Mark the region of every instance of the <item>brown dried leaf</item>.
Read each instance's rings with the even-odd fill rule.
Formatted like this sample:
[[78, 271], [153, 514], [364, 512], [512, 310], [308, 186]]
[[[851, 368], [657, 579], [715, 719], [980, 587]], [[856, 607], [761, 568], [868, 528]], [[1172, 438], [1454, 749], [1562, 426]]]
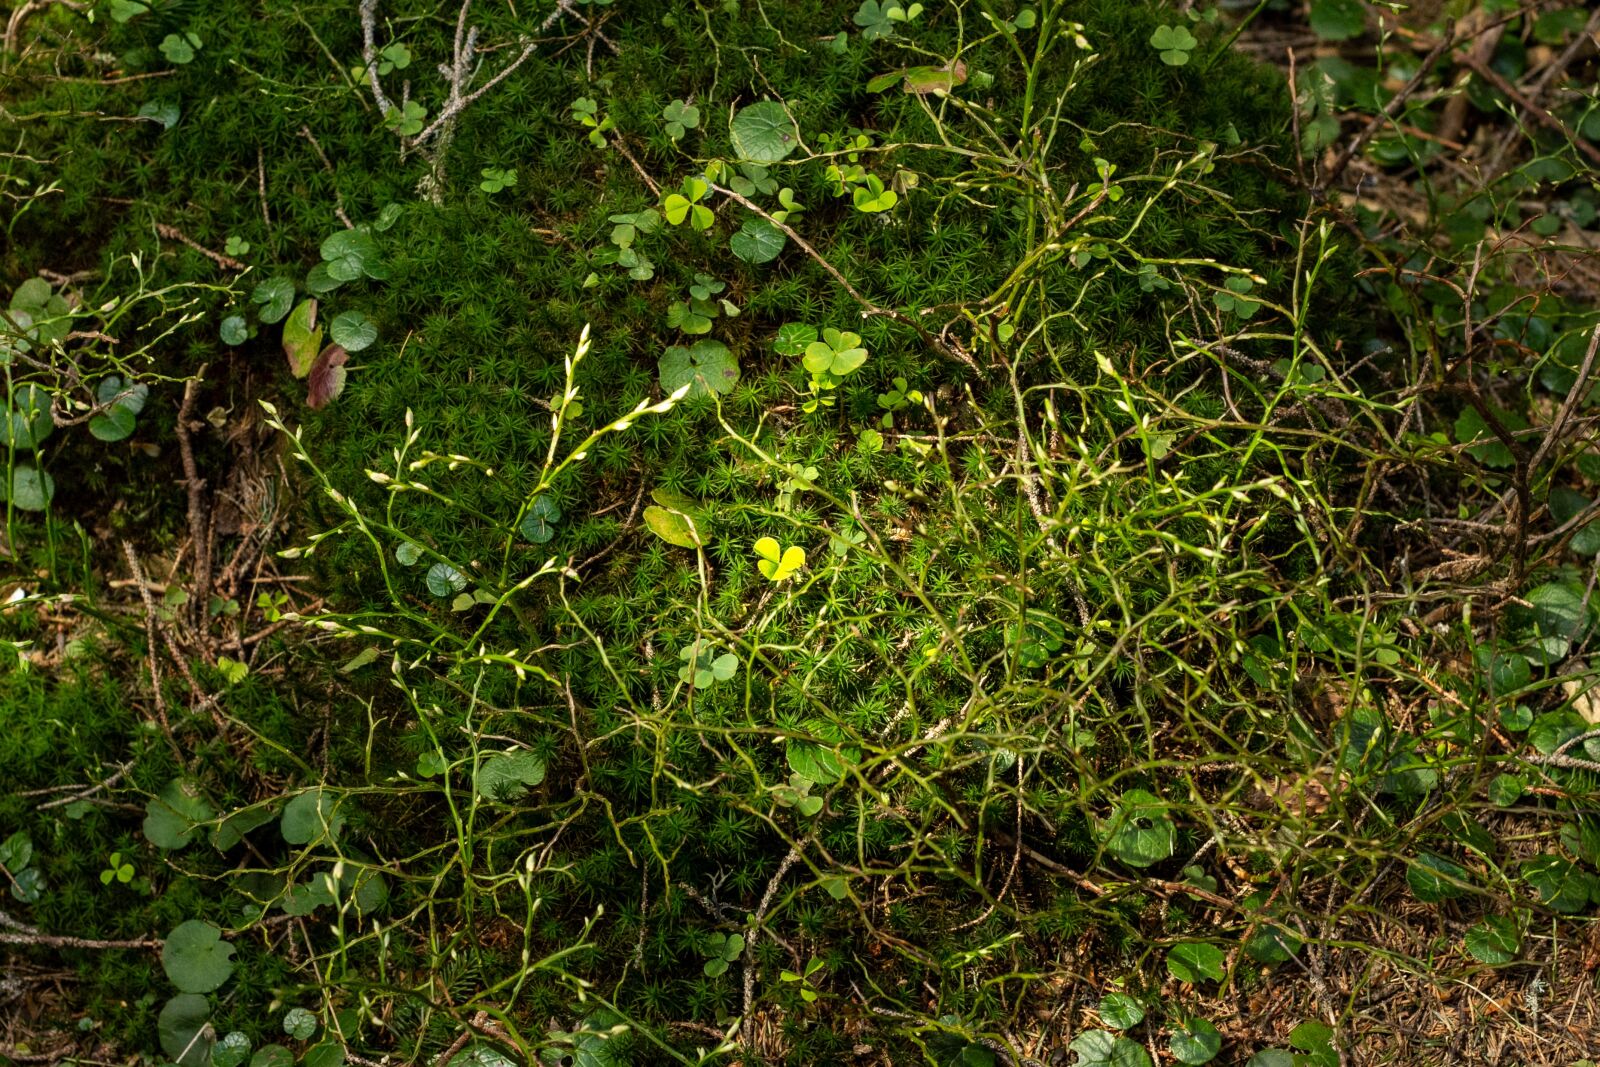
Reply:
[[345, 365], [348, 359], [347, 350], [336, 344], [331, 344], [322, 350], [309, 372], [307, 404], [314, 409], [320, 409], [339, 396], [344, 387], [346, 379]]

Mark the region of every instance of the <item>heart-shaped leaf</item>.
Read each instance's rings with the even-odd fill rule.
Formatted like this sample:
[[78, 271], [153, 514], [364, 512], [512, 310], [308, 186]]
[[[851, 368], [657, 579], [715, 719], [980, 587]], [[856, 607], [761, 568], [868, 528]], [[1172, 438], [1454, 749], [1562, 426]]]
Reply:
[[283, 278], [274, 278], [264, 280], [256, 285], [251, 295], [251, 301], [260, 306], [259, 317], [264, 324], [275, 324], [288, 315], [293, 305], [295, 290], [293, 283]]
[[337, 839], [345, 822], [345, 816], [338, 811], [334, 796], [318, 786], [295, 796], [285, 807], [280, 823], [280, 831], [285, 841], [292, 845], [312, 845]]

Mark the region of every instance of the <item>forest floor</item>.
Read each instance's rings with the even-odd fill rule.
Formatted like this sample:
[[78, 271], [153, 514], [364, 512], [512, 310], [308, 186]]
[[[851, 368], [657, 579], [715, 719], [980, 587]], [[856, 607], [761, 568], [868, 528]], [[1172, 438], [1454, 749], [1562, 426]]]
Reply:
[[731, 1064], [1113, 1065], [1578, 1064], [1600, 1057], [1600, 696], [1595, 696], [1600, 494], [1600, 13], [1561, 0], [1030, 0], [359, 0], [12, 0], [0, 46], [0, 365], [4, 370], [0, 649], [0, 1062], [260, 1067]]

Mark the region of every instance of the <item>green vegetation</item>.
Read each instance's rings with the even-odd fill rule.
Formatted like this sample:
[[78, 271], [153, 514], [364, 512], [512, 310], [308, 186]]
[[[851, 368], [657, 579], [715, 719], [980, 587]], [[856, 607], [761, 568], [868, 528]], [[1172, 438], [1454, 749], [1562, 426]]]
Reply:
[[[1530, 1057], [1567, 1063], [1592, 1049], [1538, 1026], [1546, 1002], [1591, 1012], [1582, 939], [1600, 899], [1595, 680], [1596, 456], [1596, 21], [1574, 4], [1477, 0], [1400, 13], [1362, 0], [1183, 4], [1119, 0], [461, 4], [110, 0], [14, 8], [0, 64], [4, 222], [5, 511], [0, 831], [0, 937], [29, 1010], [0, 1057], [213, 1066], [545, 1063], [1319, 1064], [1471, 1060], [1477, 1053], [1409, 1022], [1466, 991]], [[1283, 33], [1314, 43], [1278, 69]]]

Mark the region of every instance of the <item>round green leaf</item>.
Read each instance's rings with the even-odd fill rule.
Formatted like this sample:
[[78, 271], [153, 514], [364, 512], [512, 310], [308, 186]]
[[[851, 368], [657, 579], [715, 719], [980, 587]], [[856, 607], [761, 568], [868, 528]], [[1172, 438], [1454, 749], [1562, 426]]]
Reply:
[[1407, 872], [1407, 881], [1414, 895], [1423, 903], [1433, 903], [1459, 896], [1466, 891], [1465, 883], [1470, 882], [1470, 876], [1466, 869], [1451, 861], [1430, 852], [1424, 852], [1409, 864]]
[[250, 1067], [293, 1067], [294, 1061], [293, 1053], [282, 1045], [272, 1044], [261, 1048], [251, 1058]]
[[1116, 1035], [1104, 1030], [1089, 1030], [1078, 1035], [1068, 1047], [1080, 1057], [1074, 1067], [1151, 1067], [1151, 1060], [1143, 1047], [1130, 1039]]
[[24, 383], [16, 388], [11, 397], [5, 422], [0, 428], [6, 437], [0, 443], [21, 451], [31, 451], [48, 438], [55, 428], [51, 413], [52, 404], [50, 394], [40, 386], [32, 383]]
[[1169, 1040], [1169, 1047], [1178, 1062], [1188, 1065], [1200, 1065], [1210, 1061], [1219, 1053], [1223, 1037], [1213, 1024], [1203, 1018], [1193, 1018], [1173, 1032]]
[[1112, 814], [1104, 823], [1102, 832], [1105, 848], [1128, 866], [1145, 867], [1169, 858], [1175, 849], [1176, 828], [1168, 813], [1168, 805], [1158, 797], [1146, 791], [1135, 789], [1123, 794]]
[[181, 849], [189, 844], [200, 825], [214, 818], [216, 813], [192, 782], [176, 779], [167, 784], [159, 795], [147, 801], [143, 831], [148, 840], [158, 848], [169, 851]]
[[529, 749], [516, 749], [505, 752], [493, 752], [483, 756], [473, 777], [474, 790], [482, 798], [493, 801], [510, 800], [525, 794], [530, 787], [536, 786], [544, 780], [546, 769], [543, 759]]
[[1557, 912], [1569, 914], [1581, 911], [1588, 903], [1595, 886], [1594, 877], [1563, 857], [1551, 854], [1545, 854], [1526, 861], [1521, 868], [1522, 879], [1535, 890], [1541, 903]]
[[225, 317], [219, 327], [219, 335], [223, 343], [232, 346], [243, 344], [248, 338], [248, 328], [244, 316], [235, 314]]
[[204, 1067], [211, 1062], [212, 1033], [208, 1023], [210, 1012], [209, 1003], [203, 995], [183, 993], [168, 1000], [161, 1010], [157, 1020], [159, 1041], [165, 1054], [181, 1067]]
[[1466, 948], [1473, 957], [1486, 964], [1497, 965], [1508, 963], [1515, 959], [1520, 949], [1520, 935], [1514, 920], [1504, 916], [1490, 916], [1469, 929], [1465, 937]]
[[1366, 4], [1361, 0], [1312, 0], [1309, 17], [1310, 27], [1319, 38], [1331, 41], [1342, 41], [1358, 35], [1366, 28]]
[[293, 305], [295, 290], [293, 283], [283, 278], [271, 278], [261, 282], [252, 290], [251, 301], [260, 306], [259, 317], [262, 322], [268, 324], [275, 324], [288, 315]]
[[714, 393], [722, 394], [731, 391], [741, 375], [739, 364], [726, 345], [711, 339], [703, 339], [690, 346], [673, 346], [668, 348], [658, 362], [659, 378], [663, 389], [671, 393], [689, 385], [687, 396], [691, 398]]
[[240, 1067], [249, 1055], [251, 1044], [249, 1037], [241, 1031], [233, 1031], [217, 1041], [212, 1050], [211, 1067]]
[[334, 1040], [325, 1040], [306, 1051], [302, 1061], [302, 1067], [342, 1067], [346, 1059], [345, 1048]]
[[377, 326], [360, 311], [346, 311], [334, 317], [329, 325], [330, 335], [333, 341], [349, 352], [361, 351], [376, 341], [378, 334]]
[[426, 575], [426, 584], [430, 592], [436, 597], [447, 597], [464, 591], [468, 583], [467, 578], [449, 564], [438, 562], [430, 567]]
[[735, 114], [730, 127], [730, 136], [735, 155], [741, 160], [763, 164], [777, 163], [787, 157], [798, 145], [798, 131], [782, 104], [772, 101], [765, 101], [744, 107]]
[[282, 1025], [284, 1033], [293, 1038], [301, 1041], [308, 1040], [315, 1033], [317, 1026], [317, 1016], [303, 1007], [296, 1007], [291, 1009], [283, 1016]]
[[1523, 780], [1517, 775], [1503, 773], [1496, 776], [1490, 783], [1488, 789], [1489, 800], [1498, 806], [1508, 806], [1517, 802], [1522, 796], [1526, 788]]
[[1168, 970], [1176, 979], [1196, 986], [1206, 979], [1221, 980], [1225, 972], [1225, 954], [1216, 946], [1203, 942], [1186, 942], [1175, 946], [1169, 951], [1166, 962]]
[[337, 839], [345, 822], [343, 814], [337, 811], [335, 798], [324, 789], [317, 787], [293, 797], [285, 807], [280, 823], [280, 831], [285, 841], [292, 845], [313, 845]]
[[231, 958], [235, 949], [221, 938], [221, 932], [215, 925], [199, 920], [188, 920], [177, 927], [166, 938], [162, 952], [162, 965], [169, 979], [184, 993], [206, 993], [220, 988], [232, 974], [235, 966]]
[[782, 251], [788, 239], [781, 229], [766, 219], [759, 217], [746, 219], [737, 232], [732, 235], [729, 242], [730, 249], [737, 258], [754, 265], [764, 264], [776, 258]]
[[1101, 1000], [1098, 1011], [1103, 1024], [1117, 1030], [1127, 1030], [1138, 1024], [1145, 1016], [1144, 1010], [1135, 998], [1125, 993], [1114, 992], [1107, 995]]

